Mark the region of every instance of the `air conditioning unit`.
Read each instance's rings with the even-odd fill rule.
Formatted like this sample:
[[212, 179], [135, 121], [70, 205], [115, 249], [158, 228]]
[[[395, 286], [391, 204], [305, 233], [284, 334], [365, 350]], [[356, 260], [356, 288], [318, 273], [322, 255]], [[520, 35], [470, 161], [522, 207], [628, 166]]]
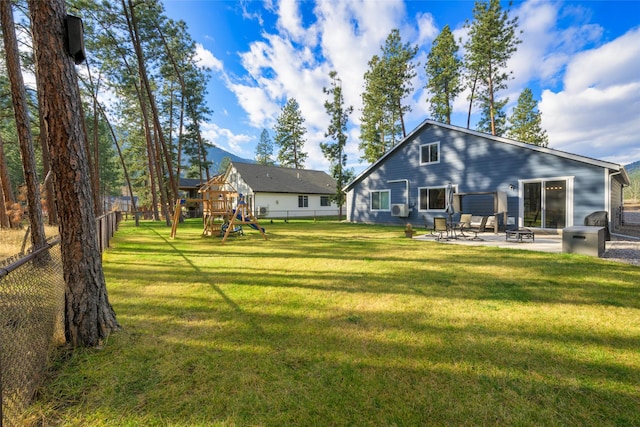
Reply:
[[263, 216], [267, 215], [268, 211], [268, 208], [266, 207], [258, 207], [258, 214], [259, 216]]
[[408, 204], [392, 204], [391, 207], [391, 215], [397, 217], [408, 217], [410, 212]]

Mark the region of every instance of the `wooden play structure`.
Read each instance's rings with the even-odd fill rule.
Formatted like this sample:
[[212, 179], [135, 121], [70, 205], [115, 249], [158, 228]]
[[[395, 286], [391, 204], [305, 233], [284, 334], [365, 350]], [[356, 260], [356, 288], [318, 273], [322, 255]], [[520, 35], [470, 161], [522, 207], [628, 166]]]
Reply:
[[245, 200], [243, 195], [237, 192], [225, 179], [222, 174], [211, 179], [197, 191], [202, 195], [202, 199], [177, 199], [174, 215], [171, 234], [171, 239], [175, 237], [181, 213], [181, 206], [187, 202], [200, 202], [203, 206], [203, 229], [202, 236], [222, 236], [223, 244], [231, 233], [244, 234], [243, 225], [247, 225], [261, 233], [265, 240], [267, 240], [264, 228], [262, 229]]

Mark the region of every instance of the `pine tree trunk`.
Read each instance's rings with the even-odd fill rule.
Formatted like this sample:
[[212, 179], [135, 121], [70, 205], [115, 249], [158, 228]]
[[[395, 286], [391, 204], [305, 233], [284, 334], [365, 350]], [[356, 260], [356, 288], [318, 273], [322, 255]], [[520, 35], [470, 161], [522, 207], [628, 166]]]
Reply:
[[0, 184], [2, 188], [4, 195], [4, 201], [8, 204], [12, 204], [14, 201], [11, 184], [8, 171], [8, 168], [4, 151], [4, 143], [0, 134]]
[[42, 153], [43, 168], [45, 172], [45, 177], [44, 188], [46, 196], [46, 202], [48, 217], [48, 221], [49, 225], [58, 225], [58, 218], [55, 206], [55, 194], [52, 176], [47, 179], [47, 175], [51, 173], [50, 156], [47, 144], [47, 139], [45, 129], [44, 117], [41, 113], [39, 116], [40, 122], [40, 127], [41, 131], [39, 136]]
[[158, 205], [158, 198], [156, 188], [156, 176], [157, 174], [155, 158], [155, 151], [153, 148], [153, 144], [151, 140], [151, 135], [144, 105], [144, 100], [141, 99], [141, 103], [145, 130], [145, 136], [147, 147], [147, 157], [149, 165], [149, 182], [152, 198], [152, 210], [154, 221], [159, 221], [159, 216], [157, 207]]
[[4, 192], [2, 186], [0, 186], [0, 229], [8, 229], [10, 228], [10, 224], [6, 209], [6, 205], [4, 196]]
[[30, 122], [28, 110], [26, 92], [22, 75], [17, 40], [15, 36], [13, 14], [11, 8], [11, 2], [5, 1], [0, 1], [0, 18], [3, 29], [2, 33], [5, 47], [7, 71], [11, 85], [11, 92], [22, 159], [25, 182], [27, 191], [28, 215], [31, 228], [31, 242], [34, 248], [43, 247], [46, 241], [42, 216], [39, 185], [36, 169], [36, 163], [32, 137], [30, 129]]
[[167, 165], [168, 178], [170, 187], [172, 192], [172, 199], [177, 199], [178, 195], [178, 190], [171, 163], [171, 158], [168, 151], [161, 125], [158, 111], [153, 93], [148, 78], [138, 30], [134, 4], [128, 0], [128, 10], [123, 0], [122, 0], [123, 10], [130, 12], [127, 16], [129, 24], [129, 29], [136, 54], [138, 62], [140, 78], [143, 88], [147, 94], [152, 115], [154, 126], [156, 127], [160, 145]]
[[66, 52], [64, 35], [66, 13], [64, 0], [28, 0], [36, 62], [36, 77], [39, 83], [39, 98], [40, 112], [44, 117], [45, 127], [54, 177], [57, 210], [59, 215], [62, 259], [66, 287], [65, 294], [65, 337], [74, 346], [100, 346], [111, 331], [119, 329], [115, 314], [108, 300], [100, 250], [98, 245], [96, 220], [94, 211], [87, 155], [84, 143], [85, 137], [81, 111], [81, 102], [76, 73], [73, 62]]
[[129, 175], [120, 145], [116, 136], [114, 129], [104, 111], [99, 103], [96, 104], [108, 127], [111, 134], [119, 156], [123, 170], [124, 177], [127, 184], [130, 197], [131, 205], [132, 209], [134, 213], [135, 223], [136, 227], [139, 226], [139, 219], [137, 213], [137, 209], [134, 197], [133, 196], [133, 191]]

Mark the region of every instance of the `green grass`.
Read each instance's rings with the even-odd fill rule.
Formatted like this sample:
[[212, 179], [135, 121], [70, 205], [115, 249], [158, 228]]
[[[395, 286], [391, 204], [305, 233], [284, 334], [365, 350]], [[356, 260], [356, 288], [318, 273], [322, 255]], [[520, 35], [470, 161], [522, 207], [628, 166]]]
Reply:
[[60, 425], [145, 426], [260, 426], [575, 425], [640, 425], [640, 268], [584, 256], [440, 244], [403, 238], [403, 228], [317, 222], [264, 223], [270, 240], [266, 241], [253, 229], [221, 245], [219, 238], [200, 238], [200, 222], [181, 223], [175, 240], [169, 240], [169, 229], [158, 223], [142, 222], [139, 229], [124, 223], [103, 260], [110, 299], [123, 330], [111, 336], [104, 350], [80, 349], [60, 356], [43, 391], [30, 413], [30, 418]]

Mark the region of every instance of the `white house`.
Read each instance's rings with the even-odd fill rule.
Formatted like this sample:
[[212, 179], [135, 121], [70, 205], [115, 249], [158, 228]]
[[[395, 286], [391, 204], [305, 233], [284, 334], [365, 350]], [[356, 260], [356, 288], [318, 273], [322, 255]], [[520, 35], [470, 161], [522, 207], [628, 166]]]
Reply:
[[337, 188], [335, 180], [329, 175], [322, 171], [289, 168], [249, 163], [231, 162], [225, 174], [225, 180], [239, 193], [243, 194], [245, 201], [256, 216], [263, 218], [280, 218], [303, 217], [330, 216], [338, 214], [338, 206], [331, 200], [331, 196], [336, 194]]

